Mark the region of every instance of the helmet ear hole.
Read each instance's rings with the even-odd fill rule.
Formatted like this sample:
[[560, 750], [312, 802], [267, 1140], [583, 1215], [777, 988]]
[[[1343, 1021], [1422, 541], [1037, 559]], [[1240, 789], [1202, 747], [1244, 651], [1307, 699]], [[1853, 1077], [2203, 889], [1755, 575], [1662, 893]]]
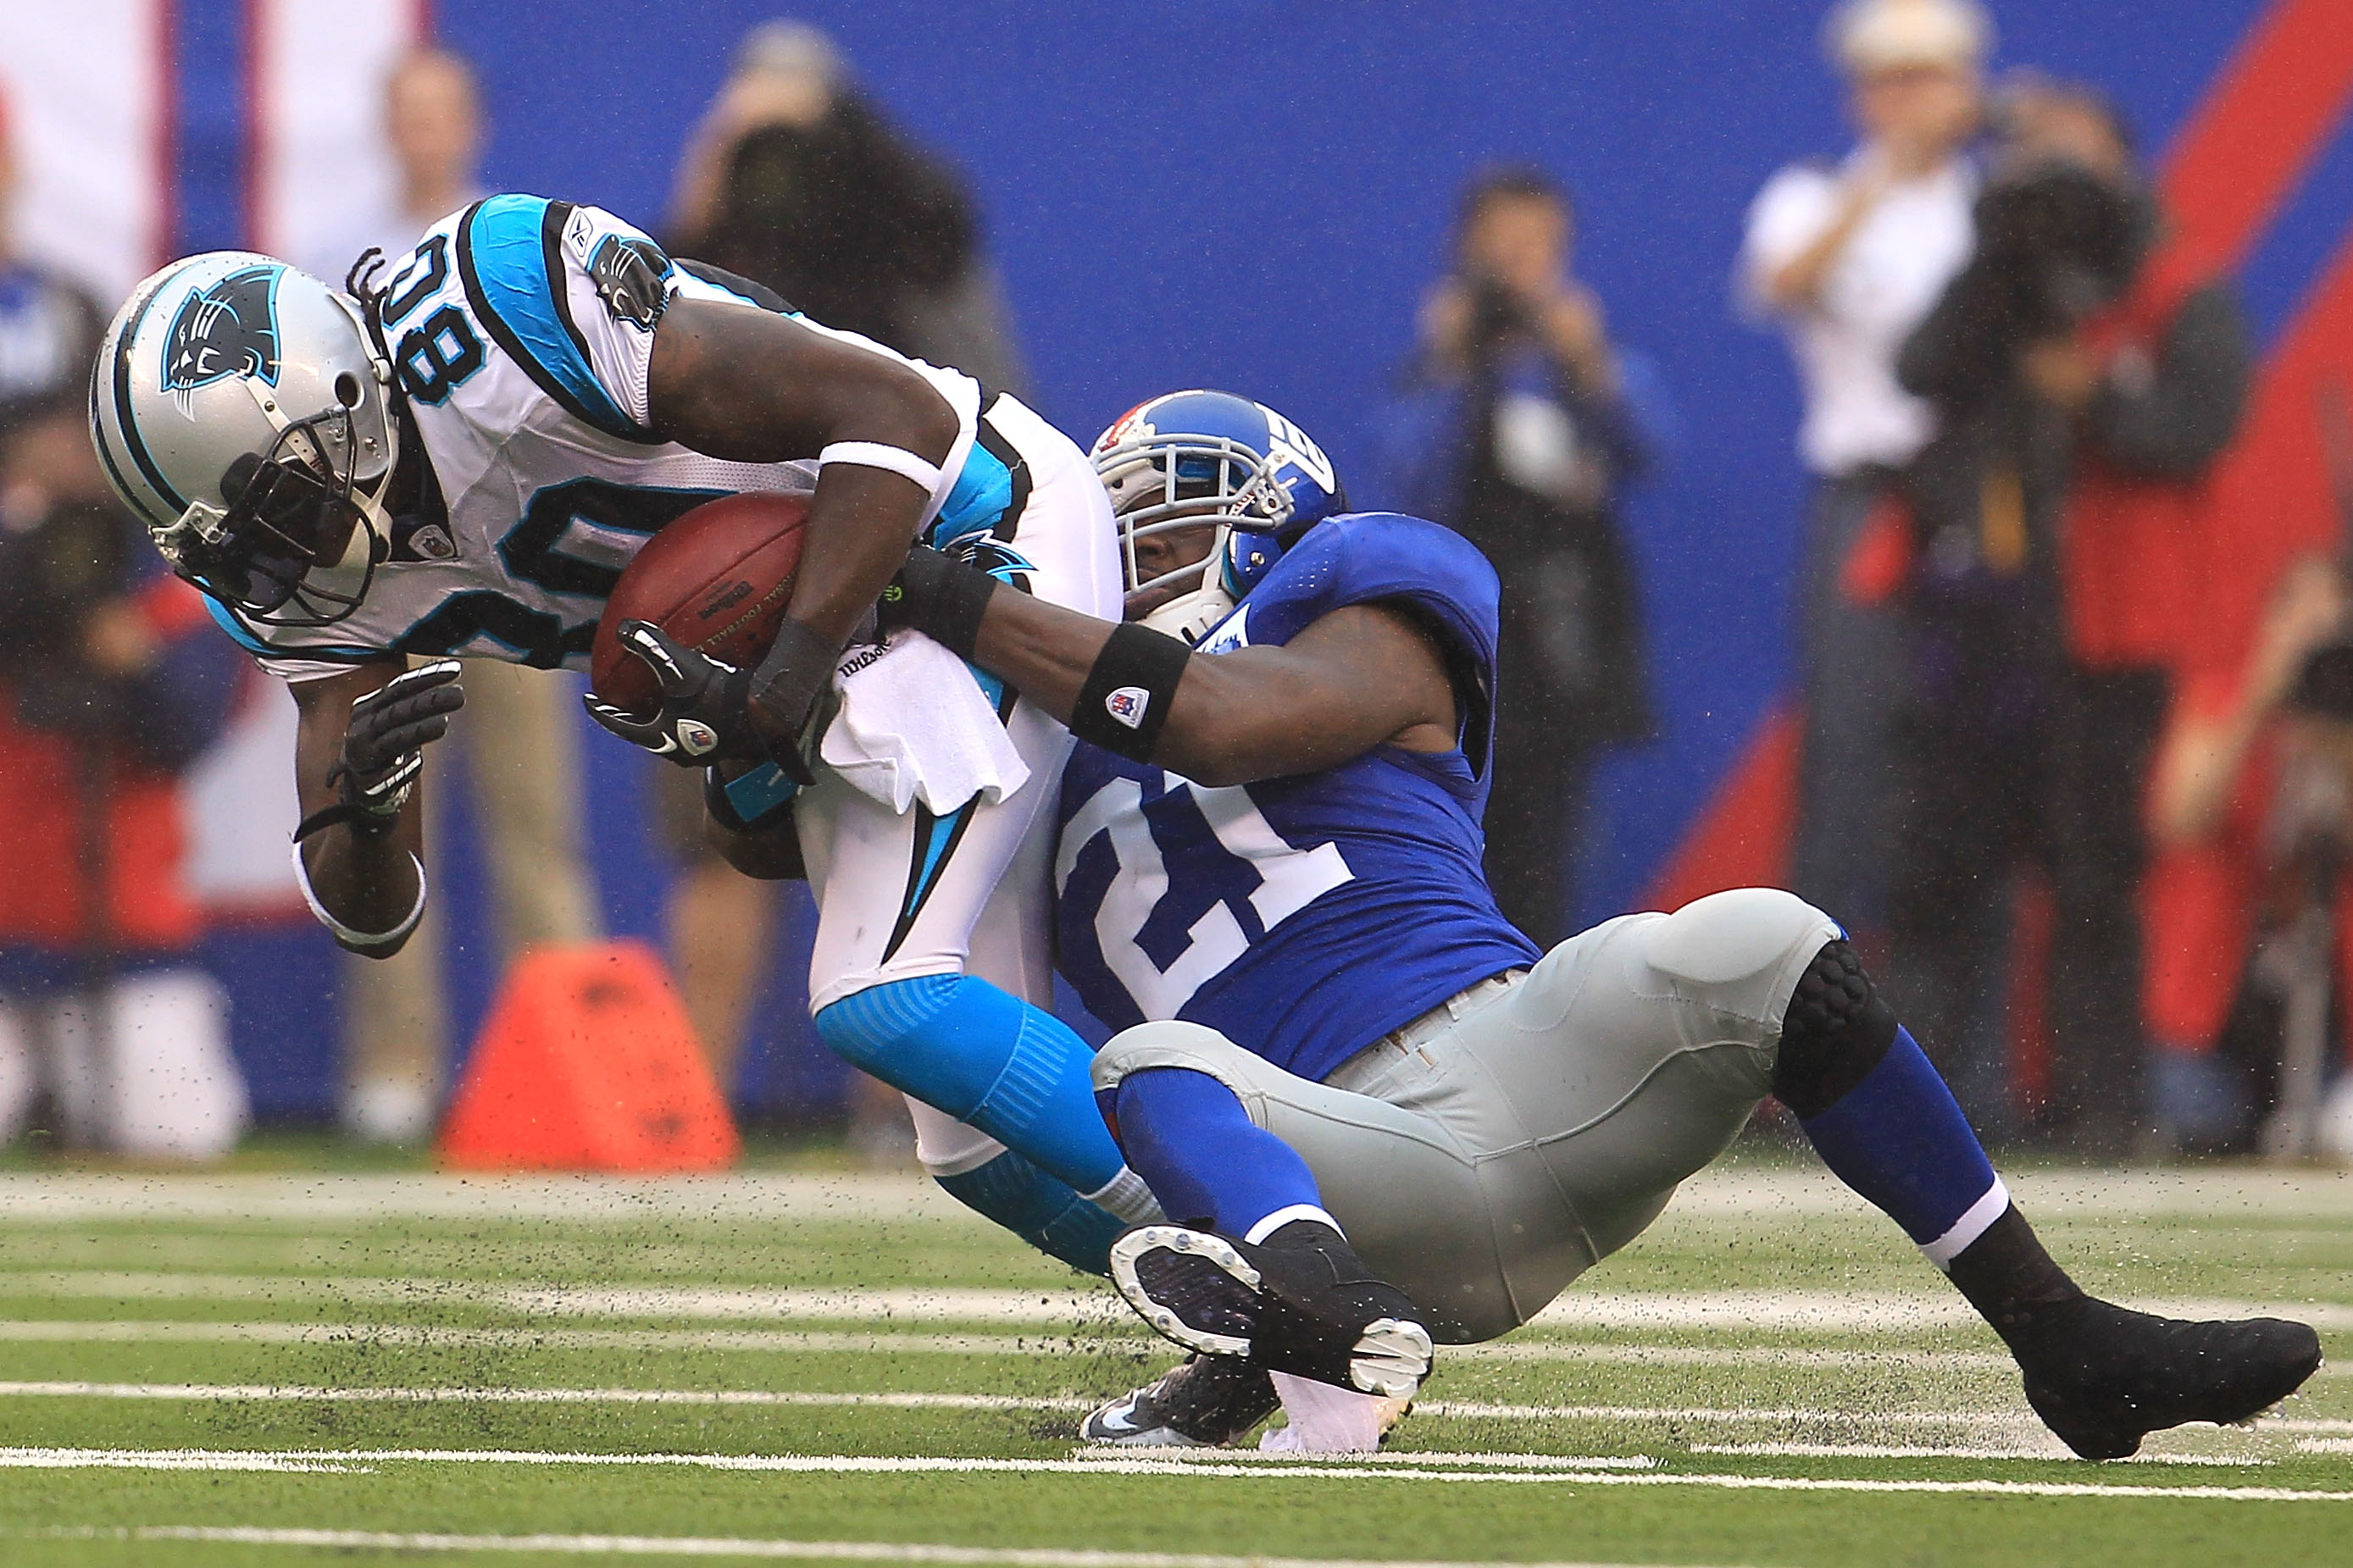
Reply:
[[339, 403], [345, 408], [356, 408], [362, 400], [363, 390], [358, 377], [348, 370], [337, 374], [333, 383], [333, 392]]

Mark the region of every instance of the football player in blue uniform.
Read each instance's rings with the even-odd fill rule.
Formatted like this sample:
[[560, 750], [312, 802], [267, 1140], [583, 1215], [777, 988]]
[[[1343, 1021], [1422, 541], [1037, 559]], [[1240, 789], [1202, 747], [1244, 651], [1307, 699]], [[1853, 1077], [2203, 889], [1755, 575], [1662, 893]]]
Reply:
[[346, 949], [379, 957], [398, 951], [422, 913], [419, 757], [460, 704], [458, 656], [580, 668], [619, 573], [652, 532], [709, 499], [745, 490], [811, 491], [803, 553], [776, 641], [754, 668], [718, 665], [638, 623], [622, 633], [659, 678], [659, 711], [638, 716], [591, 702], [605, 726], [672, 762], [709, 770], [706, 799], [731, 824], [797, 816], [820, 911], [810, 983], [817, 1028], [830, 1047], [909, 1095], [924, 1163], [955, 1195], [1059, 1255], [1099, 1271], [1121, 1222], [1158, 1214], [1095, 1113], [1085, 1044], [1053, 1016], [1042, 877], [1067, 731], [1019, 694], [976, 677], [966, 706], [1000, 721], [1029, 778], [996, 799], [881, 804], [818, 762], [842, 654], [915, 538], [987, 557], [1032, 593], [1071, 608], [1114, 615], [1120, 595], [1110, 510], [1083, 452], [1013, 398], [807, 318], [745, 280], [669, 258], [643, 233], [592, 206], [501, 194], [435, 224], [376, 289], [356, 269], [343, 292], [265, 255], [213, 252], [172, 263], [138, 287], [108, 331], [90, 389], [92, 433], [110, 479], [176, 570], [207, 595], [222, 628], [291, 687], [299, 710], [297, 875], [314, 912]]
[[1068, 721], [1083, 743], [1066, 772], [1056, 877], [1060, 965], [1092, 1011], [1124, 1029], [1096, 1057], [1092, 1081], [1128, 1160], [1178, 1222], [1140, 1225], [1113, 1245], [1113, 1279], [1149, 1322], [1196, 1357], [1089, 1419], [1091, 1439], [1145, 1443], [1229, 1441], [1283, 1401], [1308, 1447], [1369, 1447], [1426, 1374], [1431, 1342], [1482, 1341], [1513, 1329], [1655, 1218], [1682, 1181], [1725, 1148], [1767, 1093], [1789, 1107], [1831, 1169], [1898, 1223], [2010, 1347], [2037, 1414], [2079, 1455], [2117, 1458], [2165, 1426], [2245, 1419], [2298, 1387], [2320, 1359], [2313, 1331], [2289, 1321], [2181, 1322], [2145, 1315], [2086, 1296], [2042, 1248], [1941, 1081], [1828, 917], [1787, 892], [1750, 888], [1607, 922], [1541, 954], [1499, 915], [1482, 875], [1480, 823], [1495, 690], [1496, 575], [1472, 546], [1443, 528], [1398, 514], [1345, 514], [1330, 464], [1293, 425], [1248, 400], [1198, 391], [1152, 400], [1112, 427], [1093, 453], [1121, 524], [1131, 618], [1117, 626], [1014, 593], [945, 554], [914, 552], [892, 608]]

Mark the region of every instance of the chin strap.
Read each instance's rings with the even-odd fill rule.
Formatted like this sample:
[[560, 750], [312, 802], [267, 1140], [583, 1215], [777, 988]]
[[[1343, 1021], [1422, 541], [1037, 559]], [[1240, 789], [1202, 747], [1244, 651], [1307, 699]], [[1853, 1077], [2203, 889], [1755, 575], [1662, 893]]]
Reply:
[[1175, 637], [1189, 644], [1196, 643], [1230, 614], [1237, 603], [1219, 584], [1212, 582], [1158, 607], [1136, 623], [1144, 627]]

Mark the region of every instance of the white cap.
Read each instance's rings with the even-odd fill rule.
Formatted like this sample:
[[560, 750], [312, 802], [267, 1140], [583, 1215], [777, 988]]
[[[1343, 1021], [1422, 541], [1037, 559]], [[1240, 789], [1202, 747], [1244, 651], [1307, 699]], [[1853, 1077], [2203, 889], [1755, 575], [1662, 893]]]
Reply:
[[844, 76], [844, 64], [838, 47], [824, 31], [805, 22], [778, 18], [757, 25], [745, 34], [735, 53], [734, 68], [739, 76], [763, 72], [809, 78], [833, 86]]
[[1994, 29], [1985, 11], [1972, 0], [1847, 0], [1827, 20], [1824, 41], [1829, 53], [1849, 74], [1858, 76], [1910, 67], [1976, 67], [1990, 50]]

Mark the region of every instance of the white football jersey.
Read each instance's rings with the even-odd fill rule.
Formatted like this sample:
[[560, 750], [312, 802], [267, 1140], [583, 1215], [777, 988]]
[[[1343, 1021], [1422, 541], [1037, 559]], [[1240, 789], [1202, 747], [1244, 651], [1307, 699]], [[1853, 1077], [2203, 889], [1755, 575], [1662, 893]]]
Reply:
[[[655, 326], [669, 300], [679, 296], [760, 304], [670, 261], [647, 236], [598, 209], [513, 194], [484, 199], [433, 226], [387, 282], [383, 304], [384, 336], [447, 513], [402, 517], [360, 608], [326, 627], [251, 626], [209, 599], [215, 618], [269, 669], [292, 681], [322, 678], [390, 653], [491, 658], [545, 668], [586, 668], [596, 621], [621, 570], [653, 532], [693, 507], [729, 493], [812, 489], [815, 460], [755, 465], [718, 460], [654, 436], [648, 426], [648, 373]], [[1008, 494], [1004, 466], [974, 441], [982, 393], [971, 377], [902, 357], [871, 340], [797, 320], [839, 340], [911, 365], [939, 389], [957, 413], [961, 429], [925, 519], [937, 541], [993, 522]]]

